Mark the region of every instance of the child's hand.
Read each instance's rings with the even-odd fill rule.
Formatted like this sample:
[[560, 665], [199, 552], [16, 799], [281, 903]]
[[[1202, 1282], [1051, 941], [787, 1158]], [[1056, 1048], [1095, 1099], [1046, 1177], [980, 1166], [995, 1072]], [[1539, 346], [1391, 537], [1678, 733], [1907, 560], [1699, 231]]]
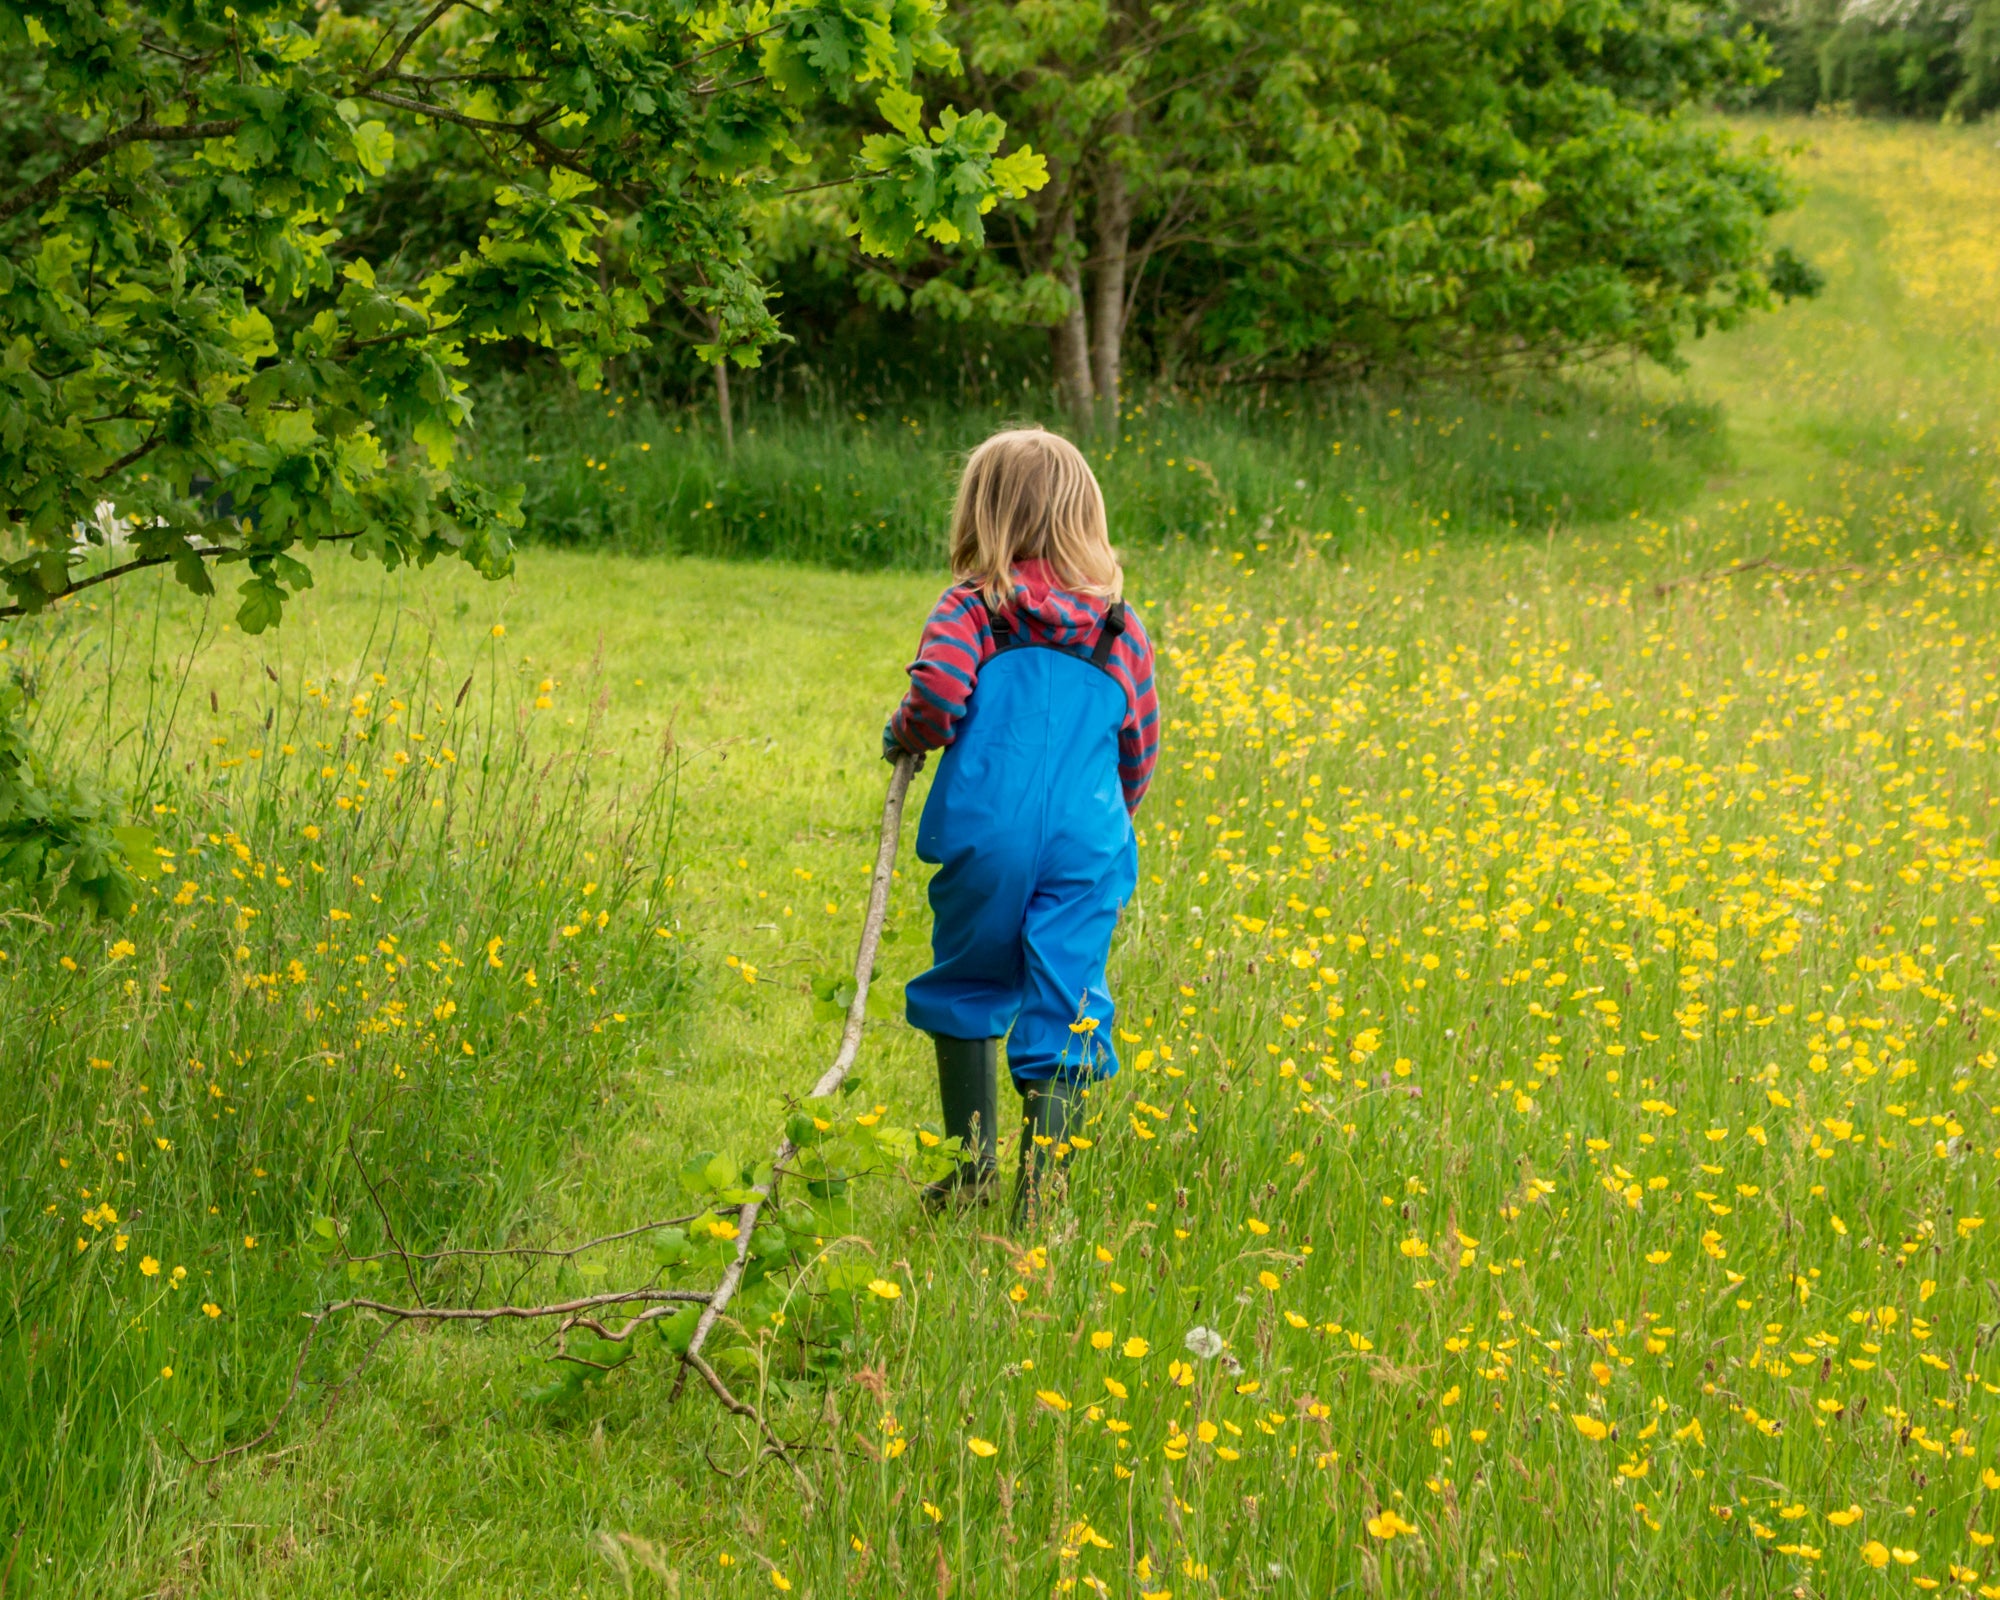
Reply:
[[[883, 759], [892, 765], [902, 758], [914, 754], [905, 749], [885, 727], [882, 738], [882, 751]], [[927, 758], [927, 752], [915, 752], [913, 771], [921, 771]]]

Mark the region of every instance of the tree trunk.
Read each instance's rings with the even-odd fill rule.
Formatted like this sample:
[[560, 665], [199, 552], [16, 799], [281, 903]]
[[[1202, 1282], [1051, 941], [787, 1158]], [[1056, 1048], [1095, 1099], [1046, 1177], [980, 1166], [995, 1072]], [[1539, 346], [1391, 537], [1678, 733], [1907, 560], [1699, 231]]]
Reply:
[[[1096, 265], [1093, 278], [1092, 347], [1091, 356], [1099, 425], [1115, 435], [1120, 417], [1121, 362], [1132, 207], [1125, 174], [1115, 148], [1098, 163], [1096, 189]], [[1119, 141], [1131, 135], [1133, 120], [1130, 110], [1117, 114], [1108, 131]]]
[[736, 422], [730, 418], [730, 365], [725, 358], [716, 363], [716, 416], [722, 419], [722, 455], [725, 460], [736, 460]]
[[[730, 416], [730, 359], [725, 353], [720, 362], [716, 362], [716, 420], [722, 424], [722, 460], [729, 462], [736, 460], [736, 420]], [[708, 339], [711, 344], [722, 344], [722, 319], [711, 315], [708, 319]]]
[[1051, 330], [1052, 353], [1059, 400], [1077, 428], [1085, 431], [1091, 426], [1094, 391], [1091, 368], [1089, 332], [1079, 266], [1076, 257], [1074, 203], [1066, 205], [1054, 239], [1056, 275], [1067, 292], [1069, 304], [1064, 319]]

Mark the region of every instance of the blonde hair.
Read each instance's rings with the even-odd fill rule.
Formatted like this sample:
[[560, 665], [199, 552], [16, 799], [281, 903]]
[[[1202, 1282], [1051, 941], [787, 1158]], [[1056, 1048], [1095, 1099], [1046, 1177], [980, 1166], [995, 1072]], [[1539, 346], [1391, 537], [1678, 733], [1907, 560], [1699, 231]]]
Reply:
[[1109, 542], [1106, 513], [1100, 488], [1082, 453], [1072, 443], [1035, 425], [996, 432], [972, 451], [963, 470], [952, 514], [950, 556], [954, 578], [978, 588], [990, 609], [1006, 605], [1014, 593], [1013, 564], [1030, 558], [1048, 561], [1063, 586], [1076, 593], [1115, 598], [1122, 592], [1123, 571]]

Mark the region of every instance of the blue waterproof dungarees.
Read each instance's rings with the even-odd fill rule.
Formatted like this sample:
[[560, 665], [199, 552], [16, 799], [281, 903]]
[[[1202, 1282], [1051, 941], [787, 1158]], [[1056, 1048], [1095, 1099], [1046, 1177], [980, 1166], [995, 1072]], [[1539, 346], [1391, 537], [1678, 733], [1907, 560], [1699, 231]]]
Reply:
[[[1020, 640], [997, 613], [991, 619], [997, 650], [983, 665], [953, 742], [944, 751], [918, 829], [917, 856], [938, 867], [928, 890], [934, 917], [933, 966], [906, 987], [906, 1017], [916, 1029], [959, 1039], [1010, 1037], [1007, 1060], [1017, 1086], [1063, 1077], [1078, 1081], [1116, 1072], [1112, 1001], [1105, 986], [1105, 965], [1116, 920], [1136, 881], [1136, 848], [1118, 771], [1118, 739], [1128, 707], [1123, 689], [1103, 666], [1123, 625], [1123, 604], [1113, 602], [1090, 654]], [[1077, 1032], [1072, 1024], [1094, 1018], [1095, 1028]]]

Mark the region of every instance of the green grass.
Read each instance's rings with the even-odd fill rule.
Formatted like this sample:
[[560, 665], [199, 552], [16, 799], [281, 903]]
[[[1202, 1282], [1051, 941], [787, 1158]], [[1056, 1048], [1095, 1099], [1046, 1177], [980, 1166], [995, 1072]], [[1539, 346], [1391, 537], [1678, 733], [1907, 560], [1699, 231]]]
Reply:
[[[1168, 739], [1114, 970], [1131, 1073], [1099, 1092], [1067, 1202], [1018, 1248], [988, 1240], [996, 1215], [931, 1226], [894, 1178], [862, 1185], [851, 1258], [904, 1290], [894, 1302], [863, 1295], [851, 1345], [825, 1380], [800, 1379], [798, 1329], [846, 1298], [813, 1276], [783, 1330], [760, 1317], [773, 1421], [804, 1441], [816, 1505], [702, 1394], [668, 1405], [672, 1356], [655, 1343], [605, 1381], [548, 1401], [548, 1345], [529, 1331], [397, 1335], [329, 1415], [320, 1401], [377, 1330], [335, 1341], [277, 1455], [196, 1471], [174, 1445], [244, 1437], [269, 1410], [312, 1295], [337, 1291], [302, 1247], [317, 1214], [377, 1227], [325, 1120], [286, 1116], [278, 1073], [231, 1064], [228, 1127], [179, 1062], [337, 1051], [376, 1076], [310, 1064], [402, 1184], [389, 1211], [420, 1238], [568, 1238], [692, 1209], [677, 1171], [698, 1150], [757, 1160], [834, 1043], [812, 987], [850, 953], [884, 772], [872, 751], [936, 576], [533, 550], [503, 589], [445, 571], [387, 583], [335, 564], [280, 636], [226, 633], [193, 660], [175, 731], [168, 829], [238, 837], [305, 888], [258, 886], [250, 936], [237, 934], [229, 854], [176, 860], [218, 903], [143, 908], [126, 937], [7, 924], [0, 1033], [37, 1017], [42, 1058], [0, 1088], [9, 1175], [3, 1452], [22, 1536], [7, 1594], [776, 1594], [999, 1594], [1863, 1593], [1996, 1580], [1982, 1471], [1999, 1468], [1987, 1293], [1994, 1124], [1996, 589], [1980, 469], [1923, 416], [1978, 426], [1913, 338], [1928, 314], [1866, 285], [1903, 251], [1910, 224], [1842, 231], [1881, 187], [1811, 200], [1830, 296], [1702, 350], [1693, 379], [1633, 418], [1719, 393], [1743, 421], [1730, 478], [1704, 486], [1669, 449], [1663, 485], [1528, 540], [1446, 506], [1426, 471], [1380, 472], [1391, 435], [1443, 472], [1468, 431], [1386, 417], [1368, 445], [1379, 496], [1347, 477], [1305, 517], [1229, 539], [1226, 494], [1181, 541], [1128, 538], [1133, 592], [1161, 643]], [[354, 956], [443, 936], [474, 970], [402, 975], [443, 1047], [442, 977], [503, 997], [467, 1059], [307, 1027], [298, 994], [349, 1004]], [[280, 748], [335, 742], [360, 689], [379, 761], [382, 695], [442, 718], [475, 666], [457, 764], [396, 779], [354, 819]], [[108, 616], [9, 635], [70, 712], [62, 739], [125, 765], [148, 662], [103, 658]], [[473, 753], [507, 754], [515, 722], [591, 790], [564, 814], [533, 808], [527, 767], [486, 835], [418, 784], [467, 784]], [[645, 793], [668, 728], [679, 760], [667, 887], [645, 878], [666, 843], [615, 852], [610, 800]], [[888, 1021], [869, 1030], [863, 1099], [906, 1119], [929, 1113], [925, 1043]], [[1186, 494], [1182, 414], [1105, 464], [1114, 496]], [[890, 993], [923, 964], [922, 872], [905, 856], [882, 973]], [[588, 852], [633, 861], [625, 906], [586, 932]], [[1824, 574], [1757, 573], [1655, 593], [1650, 583], [1759, 553]], [[73, 1251], [78, 1215], [112, 1189], [130, 1245]], [[653, 1271], [649, 1250], [612, 1248], [546, 1287]], [[489, 1186], [425, 1184], [424, 1148], [498, 1174]], [[1353, 537], [1335, 507], [1399, 507], [1396, 538]], [[319, 953], [341, 871], [358, 922]], [[191, 635], [187, 602], [161, 609], [170, 667]], [[1276, 496], [1290, 450], [1242, 440]], [[140, 1253], [191, 1268], [181, 1292], [139, 1273]], [[89, 714], [106, 672], [126, 681], [108, 723]], [[918, 459], [933, 446], [882, 427], [876, 448]], [[1229, 1341], [1221, 1358], [1185, 1346], [1196, 1325]], [[1774, 370], [1806, 398], [1756, 403]], [[1517, 414], [1505, 456], [1549, 424]]]
[[[10, 1063], [0, 1133], [5, 1228], [0, 1517], [39, 1530], [74, 1528], [64, 1557], [88, 1559], [150, 1493], [149, 1466], [184, 1438], [207, 1450], [248, 1439], [281, 1401], [294, 1359], [286, 1321], [316, 1303], [324, 1286], [309, 1250], [315, 1224], [340, 1227], [354, 1252], [457, 1235], [503, 1239], [518, 1223], [635, 1029], [658, 1025], [677, 995], [676, 961], [651, 930], [665, 915], [674, 758], [653, 748], [596, 749], [597, 721], [533, 712], [535, 675], [493, 641], [449, 664], [432, 650], [438, 638], [378, 604], [329, 656], [294, 638], [250, 666], [222, 639], [190, 661], [96, 648], [160, 616], [158, 589], [116, 619], [79, 612], [26, 636], [31, 672], [50, 686], [39, 731], [85, 758], [95, 743], [113, 774], [147, 772], [166, 869], [120, 926], [55, 923], [15, 910], [0, 930], [0, 1023]], [[201, 638], [195, 607], [168, 603], [163, 637]], [[587, 705], [596, 683], [587, 676], [566, 696]], [[379, 1263], [353, 1280], [380, 1287]], [[179, 725], [157, 707], [181, 700]]]
[[[1164, 395], [1135, 406], [1117, 439], [1084, 442], [1103, 484], [1115, 539], [1126, 549], [1316, 547], [1337, 553], [1422, 542], [1443, 533], [1501, 539], [1674, 510], [1689, 503], [1725, 458], [1716, 412], [1694, 399], [1645, 398], [1628, 386], [1592, 381], [1481, 394], [1458, 389], [1255, 404]], [[496, 395], [482, 414], [480, 467], [496, 482], [522, 482], [528, 537], [538, 542], [627, 553], [767, 557], [846, 568], [937, 567], [958, 459], [996, 426], [1035, 418], [1033, 404], [952, 410], [930, 404], [900, 413], [761, 407], [740, 422], [734, 459], [725, 456], [708, 412], [661, 412], [602, 395], [525, 404]]]

